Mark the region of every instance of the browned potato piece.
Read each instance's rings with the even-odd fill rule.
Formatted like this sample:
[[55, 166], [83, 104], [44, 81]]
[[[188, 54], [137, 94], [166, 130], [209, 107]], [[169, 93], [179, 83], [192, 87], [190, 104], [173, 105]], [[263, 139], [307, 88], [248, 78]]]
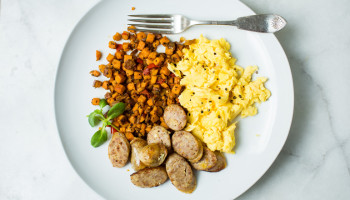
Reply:
[[143, 148], [140, 153], [140, 158], [141, 162], [150, 167], [156, 167], [162, 164], [164, 161], [167, 155], [167, 149], [163, 144], [153, 143], [155, 144], [150, 144], [144, 147]]
[[133, 184], [139, 187], [145, 188], [149, 188], [158, 186], [164, 183], [168, 178], [166, 171], [164, 167], [156, 167], [154, 168], [149, 168], [143, 169], [137, 172], [133, 173], [130, 177]]
[[197, 162], [193, 163], [191, 163], [192, 165], [195, 169], [204, 171], [208, 170], [216, 165], [217, 161], [217, 157], [214, 152], [212, 152], [209, 148], [205, 147], [204, 148], [203, 155], [201, 159]]
[[166, 107], [164, 113], [164, 118], [165, 122], [168, 126], [170, 128], [173, 130], [177, 131], [181, 130], [186, 126], [187, 120], [186, 114], [183, 108], [180, 106], [176, 104], [173, 104]]
[[203, 152], [203, 147], [202, 142], [193, 135], [190, 133], [186, 131], [178, 131], [173, 134], [172, 139], [172, 146], [175, 152], [187, 159], [191, 162], [197, 162], [202, 158]]
[[113, 167], [117, 167], [120, 168], [126, 165], [127, 164], [130, 152], [130, 146], [129, 142], [125, 136], [124, 134], [117, 132], [115, 133], [114, 133], [108, 147], [108, 155]]
[[207, 171], [212, 172], [217, 172], [222, 170], [226, 167], [227, 163], [226, 165], [226, 160], [224, 156], [221, 152], [216, 151], [214, 152], [217, 158], [217, 162], [215, 166], [207, 170]]
[[175, 153], [172, 153], [168, 158], [166, 162], [166, 171], [173, 185], [179, 190], [185, 193], [191, 193], [195, 190], [196, 186], [196, 180], [193, 172], [190, 165], [188, 163], [184, 158], [179, 155]]
[[155, 143], [159, 143], [164, 144], [167, 148], [169, 152], [171, 148], [171, 145], [170, 132], [165, 129], [164, 127], [160, 126], [154, 126], [151, 130], [147, 135], [147, 140], [148, 144]]
[[130, 144], [131, 146], [131, 160], [132, 168], [136, 171], [138, 171], [145, 168], [147, 166], [143, 164], [140, 159], [140, 151], [141, 151], [143, 147], [147, 145], [147, 142], [144, 140], [140, 138], [136, 138], [132, 140]]

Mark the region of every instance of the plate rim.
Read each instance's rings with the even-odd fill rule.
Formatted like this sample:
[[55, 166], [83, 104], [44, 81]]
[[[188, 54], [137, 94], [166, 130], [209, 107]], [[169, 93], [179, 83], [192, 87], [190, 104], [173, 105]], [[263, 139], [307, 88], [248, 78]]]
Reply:
[[[288, 129], [278, 143], [276, 154], [271, 157], [273, 157], [263, 169], [261, 175], [257, 176], [256, 180], [251, 182], [247, 188], [239, 194], [233, 198], [237, 198], [246, 192], [262, 178], [270, 168], [277, 158], [281, 152], [286, 142], [289, 135], [290, 130], [293, 119], [294, 111], [294, 86], [291, 69], [289, 63], [288, 58], [282, 46], [277, 37], [273, 34], [270, 35], [275, 42], [282, 51], [279, 52], [283, 54], [281, 58], [281, 62], [285, 63], [286, 66], [288, 66], [287, 69], [290, 80], [290, 93], [291, 97], [289, 109], [291, 113], [287, 118], [290, 118], [286, 122], [287, 124], [284, 128]], [[62, 138], [58, 124], [57, 107], [56, 97], [58, 73], [61, 65], [63, 55], [72, 36], [80, 23], [93, 11], [95, 7], [102, 3], [104, 1], [100, 1], [95, 4], [89, 8], [75, 24], [73, 30], [72, 28], [68, 36], [60, 53], [59, 61], [58, 61], [55, 72], [54, 86], [53, 95], [53, 106], [55, 123], [57, 132], [59, 137], [58, 137], [63, 148], [63, 152], [68, 160], [70, 165], [78, 176], [81, 181], [86, 185], [98, 196], [105, 199], [105, 196], [97, 192], [82, 176], [78, 171], [71, 160], [71, 159], [68, 155], [65, 145], [63, 142]], [[252, 15], [256, 14], [249, 6], [239, 0], [236, 0], [236, 3], [240, 4], [252, 13]]]

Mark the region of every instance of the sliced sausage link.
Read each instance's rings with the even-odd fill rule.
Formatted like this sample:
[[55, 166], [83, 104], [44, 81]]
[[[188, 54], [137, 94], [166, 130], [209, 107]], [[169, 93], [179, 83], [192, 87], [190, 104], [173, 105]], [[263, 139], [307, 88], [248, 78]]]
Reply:
[[145, 188], [149, 188], [158, 186], [164, 183], [168, 178], [166, 171], [164, 167], [157, 167], [153, 168], [146, 168], [134, 173], [130, 176], [131, 182], [135, 185], [139, 187]]
[[176, 131], [182, 130], [186, 125], [187, 121], [187, 117], [185, 112], [183, 108], [180, 106], [176, 104], [172, 104], [172, 105], [167, 106], [164, 111], [164, 120], [168, 127]]
[[108, 149], [108, 155], [113, 167], [117, 167], [120, 168], [126, 165], [128, 161], [130, 152], [130, 146], [129, 142], [125, 136], [125, 135], [119, 132], [115, 133], [114, 133], [112, 138], [109, 144]]

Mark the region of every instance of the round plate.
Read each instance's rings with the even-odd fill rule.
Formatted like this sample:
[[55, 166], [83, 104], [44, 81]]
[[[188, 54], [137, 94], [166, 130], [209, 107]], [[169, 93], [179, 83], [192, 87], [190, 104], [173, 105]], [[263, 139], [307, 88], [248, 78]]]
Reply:
[[[57, 72], [55, 91], [55, 108], [57, 125], [62, 143], [68, 158], [76, 171], [89, 186], [102, 196], [108, 199], [135, 199], [139, 197], [150, 199], [234, 199], [249, 188], [265, 173], [277, 156], [283, 146], [288, 135], [292, 117], [294, 96], [292, 79], [288, 61], [282, 48], [273, 34], [262, 34], [244, 31], [228, 26], [200, 26], [192, 27], [184, 33], [170, 36], [170, 38], [179, 40], [182, 35], [187, 39], [196, 38], [202, 34], [210, 39], [225, 38], [231, 45], [231, 51], [233, 56], [238, 59], [238, 65], [245, 67], [249, 65], [259, 65], [259, 73], [253, 76], [267, 76], [269, 80], [266, 85], [272, 92], [272, 98], [258, 106], [259, 112], [257, 116], [240, 119], [236, 133], [237, 145], [235, 149], [236, 154], [226, 154], [228, 165], [226, 169], [218, 173], [196, 172], [197, 182], [197, 189], [191, 194], [186, 194], [179, 191], [168, 181], [164, 184], [155, 188], [138, 188], [131, 183], [129, 175], [134, 172], [129, 164], [123, 168], [113, 168], [108, 158], [107, 151], [108, 143], [94, 149], [90, 144], [90, 138], [97, 129], [90, 127], [86, 116], [96, 108], [90, 102], [93, 97], [103, 97], [105, 90], [101, 89], [94, 89], [92, 85], [94, 78], [90, 76], [89, 71], [93, 69], [97, 69], [99, 64], [106, 63], [104, 58], [108, 53], [108, 44], [115, 32], [121, 32], [127, 28], [127, 14], [156, 14], [160, 13], [181, 14], [194, 19], [229, 20], [255, 13], [239, 1], [225, 0], [213, 5], [206, 4], [201, 0], [185, 0], [169, 1], [157, 0], [151, 1], [103, 1], [97, 5], [86, 14], [77, 25], [71, 34], [63, 51]], [[95, 62], [95, 50], [101, 50], [104, 56], [102, 61]], [[133, 6], [136, 10], [132, 11]]]

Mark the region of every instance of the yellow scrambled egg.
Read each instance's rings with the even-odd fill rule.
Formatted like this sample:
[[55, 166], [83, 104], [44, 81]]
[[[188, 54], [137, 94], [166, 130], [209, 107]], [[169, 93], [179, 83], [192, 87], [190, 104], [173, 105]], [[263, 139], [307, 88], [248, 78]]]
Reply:
[[230, 45], [225, 39], [215, 40], [209, 40], [201, 35], [195, 43], [191, 44], [188, 49], [183, 49], [184, 58], [176, 64], [169, 64], [168, 67], [176, 76], [182, 77], [180, 84], [185, 86], [186, 88], [179, 97], [181, 105], [188, 110], [188, 123], [185, 130], [190, 131], [204, 142], [212, 151], [217, 150], [224, 152], [232, 152], [235, 145], [235, 140], [234, 131], [236, 127], [236, 123], [232, 123], [233, 119], [239, 114], [243, 117], [252, 116], [257, 114], [257, 109], [254, 104], [267, 100], [270, 96], [270, 91], [264, 87], [264, 83], [268, 80], [264, 77], [260, 77], [253, 81], [251, 79], [252, 75], [258, 68], [255, 66], [250, 66], [245, 69], [235, 64], [236, 59], [231, 56], [230, 51]]

